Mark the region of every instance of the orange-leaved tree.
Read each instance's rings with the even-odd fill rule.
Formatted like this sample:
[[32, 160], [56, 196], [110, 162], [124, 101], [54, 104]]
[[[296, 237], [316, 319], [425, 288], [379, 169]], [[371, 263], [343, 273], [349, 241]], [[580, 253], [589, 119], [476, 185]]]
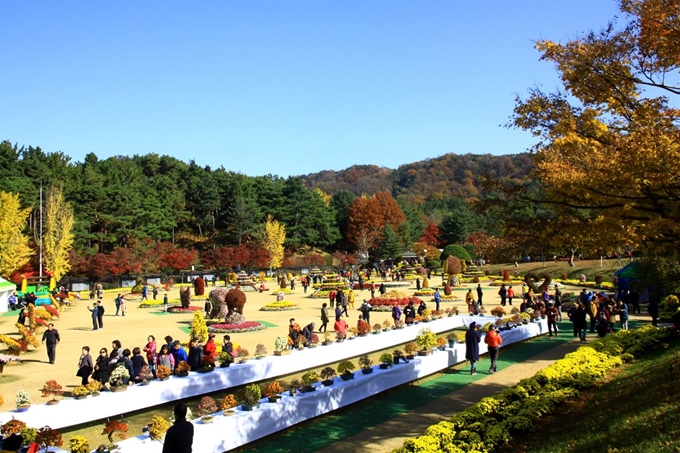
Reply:
[[355, 197], [348, 209], [349, 226], [348, 231], [348, 239], [357, 249], [360, 254], [367, 255], [379, 245], [383, 238], [383, 233], [386, 226], [391, 225], [397, 232], [406, 221], [403, 211], [389, 192], [380, 192], [371, 197]]

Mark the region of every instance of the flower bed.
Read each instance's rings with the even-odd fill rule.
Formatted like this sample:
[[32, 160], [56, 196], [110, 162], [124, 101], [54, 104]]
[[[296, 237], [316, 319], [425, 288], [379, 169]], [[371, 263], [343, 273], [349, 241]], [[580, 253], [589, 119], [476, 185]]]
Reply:
[[300, 309], [298, 305], [291, 302], [283, 301], [275, 302], [266, 305], [260, 308], [260, 311], [284, 311], [295, 310]]
[[261, 330], [265, 329], [264, 325], [258, 322], [252, 321], [238, 324], [227, 324], [223, 323], [217, 324], [212, 324], [208, 326], [208, 331], [214, 333], [234, 333], [249, 332]]
[[[394, 281], [395, 282], [389, 281], [375, 281], [376, 291], [382, 283], [387, 288], [400, 288], [407, 287], [411, 286], [412, 282], [410, 281], [398, 281], [400, 282]], [[372, 282], [373, 281], [363, 282], [363, 289], [370, 289]], [[356, 289], [361, 289], [358, 283], [354, 283], [353, 288]]]
[[[139, 304], [139, 308], [158, 308], [163, 307], [163, 300], [157, 300], [151, 300], [145, 301]], [[178, 299], [171, 299], [167, 302], [169, 307], [176, 306], [180, 306], [182, 302]]]
[[168, 309], [169, 314], [170, 313], [194, 313], [195, 311], [199, 311], [203, 309], [202, 307], [192, 306], [187, 307], [189, 308], [183, 308], [180, 306], [176, 306]]
[[373, 311], [391, 311], [395, 305], [402, 307], [406, 306], [412, 301], [416, 306], [421, 303], [421, 299], [413, 296], [408, 296], [402, 293], [392, 291], [381, 297], [375, 297], [369, 300], [369, 304], [373, 307]]
[[520, 383], [493, 396], [487, 397], [450, 419], [428, 427], [424, 435], [406, 440], [401, 448], [393, 451], [397, 453], [417, 452], [424, 453], [446, 451], [466, 452], [470, 451], [493, 451], [510, 442], [513, 436], [532, 431], [541, 416], [551, 413], [557, 405], [576, 398], [581, 389], [591, 387], [611, 369], [620, 365], [623, 359], [630, 359], [664, 346], [664, 342], [672, 335], [672, 329], [659, 329], [648, 326], [636, 331], [621, 331], [581, 347], [528, 379], [523, 379]]

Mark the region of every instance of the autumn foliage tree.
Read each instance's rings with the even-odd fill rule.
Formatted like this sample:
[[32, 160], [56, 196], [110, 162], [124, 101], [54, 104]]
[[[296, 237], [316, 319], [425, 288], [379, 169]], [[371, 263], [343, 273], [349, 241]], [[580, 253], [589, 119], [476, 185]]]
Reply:
[[286, 233], [285, 226], [277, 221], [270, 215], [268, 215], [265, 221], [264, 235], [262, 240], [264, 249], [268, 251], [270, 256], [269, 269], [276, 269], [281, 266], [284, 254], [284, 249], [283, 244], [286, 237]]
[[348, 240], [356, 247], [360, 254], [367, 254], [377, 248], [383, 240], [386, 226], [390, 225], [394, 231], [398, 231], [406, 221], [403, 211], [389, 192], [380, 192], [371, 197], [358, 197], [353, 200], [348, 210], [349, 216]]
[[8, 278], [11, 273], [26, 263], [29, 259], [32, 253], [29, 244], [29, 239], [23, 232], [30, 209], [22, 209], [20, 205], [19, 195], [0, 191], [0, 276]]
[[45, 229], [43, 239], [43, 251], [45, 268], [52, 273], [56, 281], [59, 281], [64, 274], [69, 271], [71, 266], [68, 257], [74, 241], [72, 230], [74, 222], [74, 216], [72, 207], [64, 198], [62, 189], [58, 187], [52, 186], [48, 191], [45, 206]]
[[536, 47], [542, 54], [542, 59], [555, 64], [563, 82], [565, 92], [547, 94], [536, 88], [531, 90], [527, 99], [517, 99], [513, 121], [515, 126], [532, 132], [540, 140], [535, 147], [536, 176], [543, 182], [547, 202], [588, 213], [586, 223], [599, 221], [601, 227], [610, 230], [626, 224], [632, 239], [648, 250], [677, 252], [680, 238], [680, 109], [674, 106], [671, 97], [680, 95], [678, 80], [680, 65], [680, 0], [620, 0], [621, 10], [627, 14], [628, 23], [622, 28], [613, 23], [598, 32], [590, 32], [563, 44], [545, 40], [538, 41]]

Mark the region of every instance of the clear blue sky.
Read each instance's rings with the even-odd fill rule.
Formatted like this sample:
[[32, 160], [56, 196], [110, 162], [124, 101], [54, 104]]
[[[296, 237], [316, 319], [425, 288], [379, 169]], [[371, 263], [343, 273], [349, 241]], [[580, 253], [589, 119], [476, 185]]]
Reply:
[[506, 154], [523, 152], [534, 143], [529, 133], [502, 128], [511, 114], [515, 96], [537, 83], [550, 92], [560, 86], [553, 65], [540, 61], [532, 41], [542, 38], [563, 41], [589, 29], [598, 29], [619, 12], [614, 0], [416, 0], [202, 1], [58, 1], [0, 0], [0, 58], [0, 140], [41, 147], [46, 151], [61, 151], [80, 162], [89, 151], [102, 158], [153, 152], [252, 175], [274, 174], [288, 176], [329, 169], [340, 170], [355, 164], [374, 164], [391, 168], [451, 152]]

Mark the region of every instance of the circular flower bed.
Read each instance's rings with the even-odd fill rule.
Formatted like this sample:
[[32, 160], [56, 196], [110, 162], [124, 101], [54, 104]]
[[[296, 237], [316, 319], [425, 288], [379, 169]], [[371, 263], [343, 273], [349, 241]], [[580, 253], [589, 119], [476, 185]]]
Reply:
[[[139, 308], [159, 308], [163, 307], [163, 300], [158, 299], [156, 300], [151, 300], [140, 303]], [[168, 307], [180, 306], [182, 302], [178, 299], [172, 299], [168, 301]]]
[[260, 308], [260, 311], [284, 311], [295, 310], [300, 309], [298, 305], [291, 302], [283, 301], [275, 302], [266, 305]]
[[177, 307], [172, 307], [168, 309], [169, 314], [170, 313], [194, 313], [195, 311], [199, 311], [203, 309], [202, 307], [192, 306], [187, 307], [189, 308], [183, 308], [180, 306], [175, 306]]
[[327, 299], [329, 298], [330, 290], [326, 291], [327, 290], [318, 290], [320, 291], [316, 291], [309, 297], [314, 298], [323, 299]]
[[271, 291], [271, 295], [278, 295], [279, 291], [280, 292], [284, 294], [294, 294], [294, 291], [288, 288], [281, 288], [277, 289], [273, 289], [275, 290]]
[[261, 330], [265, 329], [265, 326], [258, 322], [252, 321], [250, 322], [245, 322], [237, 324], [216, 323], [208, 326], [208, 331], [214, 333], [234, 333], [249, 332]]

